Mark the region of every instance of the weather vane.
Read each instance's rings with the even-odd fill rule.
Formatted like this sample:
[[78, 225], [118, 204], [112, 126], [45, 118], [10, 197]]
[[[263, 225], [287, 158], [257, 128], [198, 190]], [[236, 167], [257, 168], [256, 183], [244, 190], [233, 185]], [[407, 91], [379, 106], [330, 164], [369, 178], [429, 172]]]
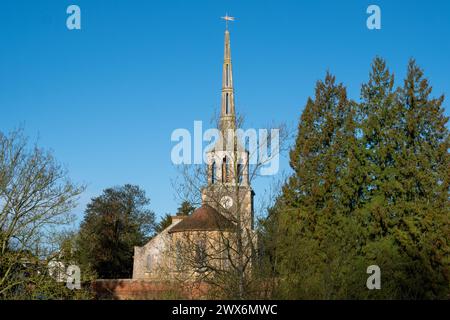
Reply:
[[221, 17], [222, 19], [226, 21], [226, 30], [228, 30], [228, 22], [231, 21], [235, 21], [235, 17], [228, 16], [228, 14], [227, 14], [223, 17]]

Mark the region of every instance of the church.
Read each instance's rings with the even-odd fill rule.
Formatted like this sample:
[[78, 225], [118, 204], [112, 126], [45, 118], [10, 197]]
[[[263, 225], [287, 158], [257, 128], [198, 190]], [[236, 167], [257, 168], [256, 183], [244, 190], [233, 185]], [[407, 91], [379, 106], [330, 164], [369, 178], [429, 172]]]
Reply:
[[[218, 128], [221, 134], [214, 147], [207, 151], [207, 161], [206, 166], [207, 184], [201, 190], [202, 205], [189, 216], [173, 216], [171, 225], [154, 237], [144, 246], [134, 248], [133, 279], [164, 280], [198, 280], [237, 267], [250, 269], [255, 250], [256, 236], [254, 229], [254, 192], [250, 184], [249, 173], [249, 152], [245, 150], [235, 134], [237, 128], [230, 41], [230, 33], [227, 26], [225, 30], [220, 119]], [[227, 23], [234, 18], [226, 16]]]

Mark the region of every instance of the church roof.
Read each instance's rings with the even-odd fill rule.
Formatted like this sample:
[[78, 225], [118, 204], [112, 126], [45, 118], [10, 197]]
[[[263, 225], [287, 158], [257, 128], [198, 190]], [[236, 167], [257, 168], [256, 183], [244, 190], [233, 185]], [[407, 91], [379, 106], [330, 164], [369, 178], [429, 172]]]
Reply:
[[232, 222], [226, 218], [215, 209], [208, 205], [204, 204], [199, 208], [195, 210], [192, 214], [184, 219], [169, 230], [169, 233], [181, 232], [186, 231], [211, 231], [228, 230], [234, 227]]

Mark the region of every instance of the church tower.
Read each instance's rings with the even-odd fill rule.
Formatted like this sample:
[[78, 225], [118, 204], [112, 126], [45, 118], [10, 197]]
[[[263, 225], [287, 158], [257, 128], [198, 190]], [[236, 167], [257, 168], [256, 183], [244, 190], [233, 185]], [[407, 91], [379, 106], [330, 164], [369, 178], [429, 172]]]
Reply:
[[[202, 191], [202, 202], [211, 206], [231, 221], [238, 223], [247, 230], [253, 230], [253, 203], [254, 193], [250, 185], [249, 176], [249, 152], [244, 148], [236, 135], [237, 126], [234, 93], [232, 63], [231, 55], [230, 34], [227, 26], [225, 31], [224, 48], [224, 58], [222, 70], [221, 108], [220, 113], [219, 127], [221, 135], [213, 148], [207, 152], [208, 166], [208, 184]], [[233, 21], [231, 17], [226, 16], [224, 19]]]
[[[254, 231], [254, 214], [253, 203], [254, 193], [250, 185], [249, 170], [249, 152], [244, 148], [236, 135], [237, 123], [235, 105], [230, 40], [230, 34], [227, 27], [225, 33], [220, 118], [218, 123], [220, 136], [216, 141], [214, 147], [207, 151], [207, 182], [202, 191], [202, 206], [198, 208], [189, 216], [173, 217], [172, 224], [150, 240], [143, 247], [134, 247], [133, 279], [185, 279], [196, 279], [197, 275], [204, 279], [204, 262], [200, 261], [205, 257], [211, 260], [208, 264], [224, 270], [231, 267], [231, 260], [235, 266], [239, 263], [247, 265], [245, 269], [249, 271], [253, 260], [254, 248], [258, 241]], [[234, 19], [227, 16], [223, 18], [228, 22]]]

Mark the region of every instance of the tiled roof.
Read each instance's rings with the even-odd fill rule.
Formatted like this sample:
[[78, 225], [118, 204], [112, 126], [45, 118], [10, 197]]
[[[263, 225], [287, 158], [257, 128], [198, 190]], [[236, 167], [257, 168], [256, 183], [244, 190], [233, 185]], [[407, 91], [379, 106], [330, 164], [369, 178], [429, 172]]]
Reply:
[[204, 204], [199, 208], [195, 210], [192, 214], [184, 219], [169, 230], [169, 233], [181, 232], [186, 231], [210, 231], [229, 230], [233, 228], [233, 223], [222, 215], [215, 209], [208, 205]]

